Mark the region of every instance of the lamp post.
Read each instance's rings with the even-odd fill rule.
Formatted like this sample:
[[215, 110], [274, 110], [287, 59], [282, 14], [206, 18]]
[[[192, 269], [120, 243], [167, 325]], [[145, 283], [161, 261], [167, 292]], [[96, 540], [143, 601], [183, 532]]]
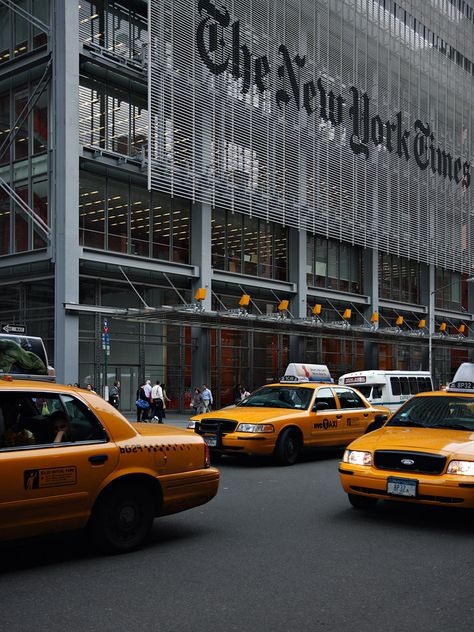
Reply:
[[[454, 284], [451, 282], [446, 284], [445, 284], [438, 288], [433, 290], [430, 292], [428, 309], [429, 307], [429, 327], [428, 346], [429, 366], [429, 370], [430, 376], [433, 380], [432, 369], [432, 340], [434, 333], [434, 325], [435, 313], [434, 296], [440, 291]], [[466, 283], [470, 283], [474, 281], [474, 277], [470, 277], [466, 279]]]

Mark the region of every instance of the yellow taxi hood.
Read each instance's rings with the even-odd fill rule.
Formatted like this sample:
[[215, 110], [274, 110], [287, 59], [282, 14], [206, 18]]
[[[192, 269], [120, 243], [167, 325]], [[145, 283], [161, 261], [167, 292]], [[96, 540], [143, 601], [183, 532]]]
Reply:
[[432, 451], [444, 454], [451, 454], [459, 452], [474, 458], [474, 433], [469, 431], [442, 429], [433, 429], [409, 427], [385, 427], [361, 437], [351, 443], [350, 449], [375, 450], [401, 450]]
[[192, 419], [198, 421], [208, 419], [222, 419], [245, 423], [270, 423], [274, 420], [281, 419], [290, 416], [292, 420], [301, 416], [307, 416], [307, 410], [298, 410], [285, 408], [259, 407], [251, 407], [237, 406], [231, 409], [224, 409], [192, 417]]
[[162, 439], [168, 437], [176, 437], [176, 436], [189, 438], [189, 434], [186, 430], [172, 426], [164, 424], [138, 423], [134, 422], [131, 424], [141, 436], [158, 436]]

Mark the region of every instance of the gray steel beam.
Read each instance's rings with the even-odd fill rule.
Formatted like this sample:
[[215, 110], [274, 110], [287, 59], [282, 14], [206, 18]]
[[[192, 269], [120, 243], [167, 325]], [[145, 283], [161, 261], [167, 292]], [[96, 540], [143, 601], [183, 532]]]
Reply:
[[271, 290], [275, 292], [295, 294], [297, 290], [295, 282], [294, 283], [241, 275], [231, 272], [219, 270], [213, 270], [212, 278], [214, 281], [218, 281], [226, 283], [232, 283], [238, 286], [242, 286], [245, 288], [257, 288]]
[[[210, 312], [212, 304], [212, 280], [211, 251], [212, 247], [211, 238], [211, 228], [212, 210], [210, 205], [205, 203], [195, 203], [192, 208], [191, 225], [191, 244], [192, 262], [200, 271], [199, 277], [193, 281], [193, 294], [199, 287], [206, 288], [206, 297], [202, 302], [203, 309]], [[194, 386], [209, 382], [210, 335], [208, 330], [198, 327], [192, 327], [193, 346], [192, 355], [192, 378]]]
[[65, 311], [64, 304], [79, 302], [79, 247], [78, 243], [79, 225], [78, 201], [79, 195], [79, 33], [77, 4], [56, 0], [54, 13], [53, 38], [53, 106], [51, 110], [54, 128], [53, 143], [53, 190], [54, 246], [55, 274], [55, 367], [58, 380], [68, 383], [73, 383], [78, 381], [79, 347], [78, 341], [79, 329], [79, 315]]
[[154, 272], [186, 277], [199, 278], [199, 267], [192, 265], [182, 264], [174, 262], [161, 261], [141, 258], [136, 256], [123, 254], [118, 255], [113, 253], [84, 248], [80, 255], [80, 259], [89, 262], [104, 264], [131, 269]]

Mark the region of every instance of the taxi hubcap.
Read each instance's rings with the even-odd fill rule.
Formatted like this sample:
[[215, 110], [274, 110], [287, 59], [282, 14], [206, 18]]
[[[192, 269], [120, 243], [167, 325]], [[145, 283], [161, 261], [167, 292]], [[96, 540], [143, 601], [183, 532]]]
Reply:
[[128, 528], [133, 527], [137, 520], [137, 512], [135, 507], [131, 505], [125, 505], [120, 508], [119, 515], [119, 523], [122, 528]]

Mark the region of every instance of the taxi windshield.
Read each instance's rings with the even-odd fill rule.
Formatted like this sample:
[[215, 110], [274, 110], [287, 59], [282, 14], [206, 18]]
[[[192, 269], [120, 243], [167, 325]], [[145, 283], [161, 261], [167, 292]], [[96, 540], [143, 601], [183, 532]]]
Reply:
[[275, 386], [263, 387], [259, 389], [237, 406], [242, 407], [263, 407], [280, 408], [300, 410], [306, 410], [309, 406], [314, 390], [302, 387], [281, 385], [283, 386]]
[[403, 405], [390, 419], [386, 426], [404, 426], [474, 431], [474, 397], [461, 397], [447, 394], [442, 396], [414, 397]]

